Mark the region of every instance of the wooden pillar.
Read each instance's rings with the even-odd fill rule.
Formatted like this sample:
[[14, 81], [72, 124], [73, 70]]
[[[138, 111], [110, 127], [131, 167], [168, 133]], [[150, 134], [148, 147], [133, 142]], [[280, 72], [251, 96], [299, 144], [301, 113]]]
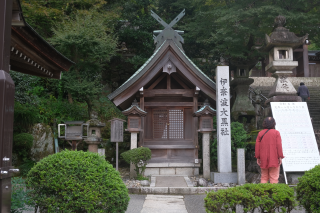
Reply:
[[308, 46], [307, 44], [303, 44], [303, 65], [304, 73], [304, 77], [311, 77], [309, 73], [309, 66], [308, 51]]
[[0, 3], [0, 166], [1, 170], [0, 189], [0, 212], [10, 212], [11, 206], [11, 174], [9, 170], [12, 164], [12, 151], [13, 129], [14, 100], [14, 95], [15, 89], [14, 84], [9, 73], [10, 55], [11, 33], [12, 9], [12, 0], [1, 0]]

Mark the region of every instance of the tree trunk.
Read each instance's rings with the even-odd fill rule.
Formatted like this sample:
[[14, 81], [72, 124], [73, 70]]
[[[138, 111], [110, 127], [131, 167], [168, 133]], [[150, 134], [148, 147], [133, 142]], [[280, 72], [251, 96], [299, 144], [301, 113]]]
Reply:
[[68, 100], [70, 104], [73, 104], [73, 100], [72, 96], [70, 92], [68, 92]]

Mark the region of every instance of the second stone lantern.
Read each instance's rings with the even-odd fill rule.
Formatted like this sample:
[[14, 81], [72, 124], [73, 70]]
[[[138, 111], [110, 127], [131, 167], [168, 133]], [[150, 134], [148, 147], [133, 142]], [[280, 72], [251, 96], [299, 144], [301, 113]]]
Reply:
[[98, 146], [102, 141], [101, 132], [101, 128], [105, 127], [106, 124], [105, 123], [101, 123], [98, 119], [94, 118], [92, 119], [87, 121], [88, 126], [87, 137], [83, 140], [89, 145], [88, 147], [88, 151], [91, 152], [98, 153]]
[[276, 78], [276, 80], [269, 94], [269, 100], [266, 102], [298, 102], [302, 99], [296, 94], [297, 92], [288, 78], [292, 74], [292, 70], [298, 66], [298, 61], [293, 61], [293, 50], [298, 47], [304, 44], [308, 38], [308, 34], [302, 37], [298, 37], [292, 32], [288, 29], [284, 27], [286, 21], [285, 17], [280, 15], [275, 18], [275, 23], [276, 27], [270, 36], [266, 35], [266, 45], [264, 50], [269, 52], [269, 63], [266, 67], [266, 70], [272, 74], [272, 76]]

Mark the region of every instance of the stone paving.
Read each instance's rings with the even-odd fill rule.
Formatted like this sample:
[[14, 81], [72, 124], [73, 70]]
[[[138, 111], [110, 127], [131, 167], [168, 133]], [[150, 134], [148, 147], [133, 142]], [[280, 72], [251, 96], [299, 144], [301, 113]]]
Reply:
[[[204, 199], [207, 195], [194, 195], [174, 196], [160, 195], [157, 197], [154, 195], [142, 195], [130, 194], [130, 201], [126, 213], [173, 213], [178, 212], [185, 213], [206, 213], [204, 205]], [[168, 211], [167, 208], [163, 208], [164, 205], [160, 205], [160, 200], [163, 204], [165, 200], [170, 201], [169, 197], [171, 197], [171, 201], [178, 200], [177, 204], [181, 203], [179, 207], [183, 211]], [[292, 213], [305, 213], [305, 210], [298, 209], [291, 212]], [[169, 207], [174, 205], [173, 201], [172, 203], [166, 204], [166, 207], [170, 208]], [[150, 208], [148, 207], [152, 203], [158, 205]], [[33, 211], [25, 211], [22, 213], [34, 213], [34, 209]], [[243, 213], [243, 211], [239, 208], [236, 213]], [[182, 204], [182, 200], [185, 207], [183, 210]], [[260, 213], [256, 209], [255, 213]], [[145, 211], [149, 209], [151, 211]], [[161, 211], [165, 209], [165, 211]], [[147, 199], [145, 198], [150, 197]], [[160, 198], [163, 200], [161, 201]]]
[[141, 213], [188, 213], [185, 205], [184, 198], [183, 196], [161, 195], [150, 195], [148, 194], [145, 199]]

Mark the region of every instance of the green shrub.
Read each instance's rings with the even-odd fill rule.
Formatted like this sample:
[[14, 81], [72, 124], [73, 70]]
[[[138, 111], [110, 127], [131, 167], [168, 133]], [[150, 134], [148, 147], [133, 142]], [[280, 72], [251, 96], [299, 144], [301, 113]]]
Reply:
[[245, 212], [254, 212], [255, 209], [257, 209], [261, 212], [276, 212], [276, 210], [284, 212], [291, 212], [297, 205], [294, 195], [294, 190], [288, 186], [284, 184], [271, 184], [246, 184], [242, 186], [220, 190], [216, 192], [212, 191], [208, 193], [205, 199], [205, 206], [208, 213], [215, 212], [236, 212], [236, 206], [238, 205], [242, 206]]
[[11, 201], [11, 213], [21, 213], [24, 211], [29, 211], [33, 209], [28, 206], [31, 205], [31, 201], [27, 194], [31, 191], [30, 190], [26, 188], [25, 180], [24, 180], [20, 177], [15, 177], [11, 179], [12, 186]]
[[[247, 133], [244, 128], [243, 124], [238, 122], [232, 122], [231, 125], [231, 149], [233, 161], [237, 160], [236, 159], [237, 153], [237, 149], [240, 148], [246, 148], [247, 144], [247, 141], [250, 136], [247, 135]], [[217, 170], [217, 138], [216, 136], [217, 132], [212, 132], [210, 140], [210, 164], [212, 170]], [[214, 115], [213, 120], [213, 125], [214, 129], [217, 129], [216, 118]]]
[[144, 171], [146, 168], [147, 163], [146, 161], [151, 159], [151, 150], [148, 148], [144, 147], [140, 147], [138, 148], [132, 149], [122, 153], [121, 155], [126, 162], [129, 163], [133, 163], [135, 166], [135, 170], [137, 174], [137, 179], [142, 179], [142, 175]]
[[316, 165], [312, 170], [306, 171], [304, 175], [302, 177], [298, 178], [299, 182], [297, 186], [297, 199], [300, 203], [306, 210], [308, 212], [319, 213], [320, 211], [320, 165]]
[[40, 207], [41, 212], [62, 212], [66, 213], [77, 212], [97, 212], [118, 213], [125, 212], [127, 208], [129, 200], [128, 191], [119, 174], [104, 158], [95, 153], [79, 151], [70, 151], [66, 150], [47, 157], [38, 162], [31, 170], [28, 174], [27, 179], [28, 187], [34, 189], [29, 194], [35, 205]]

